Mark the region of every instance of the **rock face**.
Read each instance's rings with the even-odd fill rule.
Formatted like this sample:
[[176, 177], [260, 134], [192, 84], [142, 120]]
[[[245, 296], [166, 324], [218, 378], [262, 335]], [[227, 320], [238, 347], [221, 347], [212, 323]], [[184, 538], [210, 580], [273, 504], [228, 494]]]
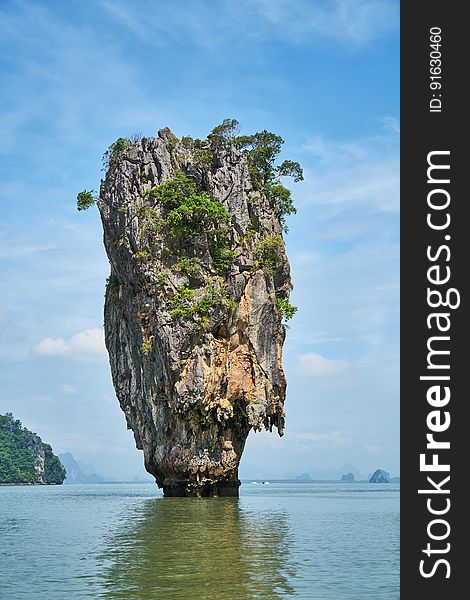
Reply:
[[62, 484], [65, 478], [66, 473], [57, 456], [53, 454], [51, 446], [43, 442], [38, 435], [23, 428], [20, 421], [14, 419], [12, 415], [8, 413], [0, 416], [0, 483]]
[[[281, 361], [285, 331], [278, 302], [288, 298], [291, 287], [289, 265], [284, 251], [281, 222], [264, 193], [254, 189], [245, 152], [223, 143], [208, 151], [180, 141], [166, 128], [156, 137], [135, 141], [111, 161], [101, 188], [98, 203], [104, 230], [104, 242], [111, 266], [105, 301], [105, 335], [115, 390], [129, 427], [133, 430], [137, 447], [143, 450], [145, 466], [167, 496], [238, 495], [238, 466], [249, 431], [275, 427], [283, 434], [286, 384]], [[161, 185], [179, 178], [182, 188], [191, 184], [196, 198], [190, 208], [177, 206], [178, 184], [167, 193]], [[216, 203], [205, 210], [204, 198]]]
[[341, 478], [341, 481], [348, 482], [354, 482], [355, 480], [354, 474], [352, 473], [345, 473], [347, 474], [343, 474]]
[[369, 483], [390, 483], [390, 477], [389, 473], [383, 470], [379, 469], [377, 469], [370, 478]]

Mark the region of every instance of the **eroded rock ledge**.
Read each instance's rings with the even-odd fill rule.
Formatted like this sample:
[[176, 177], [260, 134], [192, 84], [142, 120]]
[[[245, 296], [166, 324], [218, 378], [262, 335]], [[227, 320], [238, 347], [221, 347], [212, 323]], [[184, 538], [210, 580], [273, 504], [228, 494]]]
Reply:
[[105, 301], [105, 334], [115, 390], [129, 427], [133, 430], [137, 447], [144, 452], [145, 466], [167, 496], [238, 496], [238, 467], [249, 430], [275, 427], [283, 434], [286, 385], [281, 359], [286, 327], [282, 324], [283, 303], [287, 303], [291, 287], [289, 266], [285, 252], [279, 215], [263, 188], [253, 185], [246, 152], [226, 143], [203, 145], [175, 137], [169, 129], [162, 129], [156, 138], [137, 139], [111, 156], [107, 173], [101, 186], [98, 204], [104, 229], [104, 242], [111, 266]]

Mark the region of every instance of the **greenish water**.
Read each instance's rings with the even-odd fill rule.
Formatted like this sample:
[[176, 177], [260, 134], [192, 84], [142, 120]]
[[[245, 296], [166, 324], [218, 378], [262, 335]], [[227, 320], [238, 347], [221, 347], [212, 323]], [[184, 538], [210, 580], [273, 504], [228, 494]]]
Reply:
[[0, 600], [72, 600], [86, 598], [121, 599], [241, 600], [255, 598], [299, 598], [311, 600], [395, 600], [399, 598], [399, 485], [280, 483], [266, 485], [242, 484], [240, 498], [201, 499], [163, 498], [154, 485], [80, 485], [44, 487], [0, 487]]

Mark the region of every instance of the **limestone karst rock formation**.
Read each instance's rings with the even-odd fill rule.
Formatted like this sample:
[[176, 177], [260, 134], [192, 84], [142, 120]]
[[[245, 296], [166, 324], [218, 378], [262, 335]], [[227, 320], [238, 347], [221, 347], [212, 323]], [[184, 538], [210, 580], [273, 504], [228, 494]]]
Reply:
[[369, 483], [390, 483], [390, 477], [389, 473], [381, 469], [377, 469], [373, 474], [369, 480]]
[[66, 477], [66, 472], [58, 457], [54, 454], [51, 446], [43, 441], [38, 435], [25, 428], [19, 420], [15, 419], [10, 412], [0, 416], [0, 484], [37, 484], [41, 485], [54, 484], [61, 485]]
[[133, 430], [137, 447], [143, 450], [145, 466], [167, 496], [187, 496], [238, 495], [238, 466], [249, 431], [275, 427], [283, 435], [286, 382], [281, 362], [285, 328], [281, 321], [291, 290], [290, 271], [283, 244], [281, 216], [266, 193], [254, 183], [246, 152], [227, 142], [196, 143], [190, 139], [178, 140], [169, 129], [162, 129], [156, 138], [137, 139], [110, 153], [107, 174], [101, 185], [98, 203], [104, 230], [104, 242], [111, 266], [105, 301], [105, 335], [115, 390], [129, 427]]

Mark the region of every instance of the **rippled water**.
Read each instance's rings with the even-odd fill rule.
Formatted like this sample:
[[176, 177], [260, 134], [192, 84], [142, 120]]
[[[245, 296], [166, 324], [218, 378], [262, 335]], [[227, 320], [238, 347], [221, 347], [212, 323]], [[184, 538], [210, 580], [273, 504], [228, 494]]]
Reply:
[[241, 498], [197, 499], [163, 498], [154, 485], [101, 485], [29, 487], [0, 487], [0, 599], [5, 600], [55, 600], [91, 598], [140, 600], [153, 599], [241, 600], [255, 598], [299, 598], [311, 600], [394, 600], [399, 598], [399, 485], [277, 483], [257, 485], [247, 483], [241, 486]]

